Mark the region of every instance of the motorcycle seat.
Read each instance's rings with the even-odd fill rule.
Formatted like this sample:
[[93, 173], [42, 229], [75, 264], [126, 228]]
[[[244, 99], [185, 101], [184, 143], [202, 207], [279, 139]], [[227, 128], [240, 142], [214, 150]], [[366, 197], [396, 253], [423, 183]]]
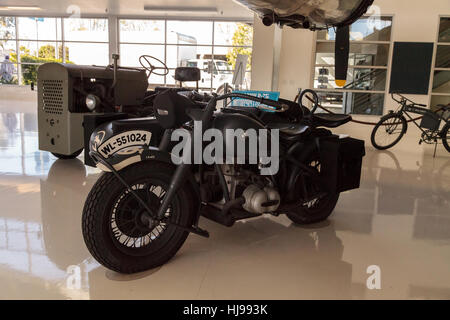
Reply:
[[309, 127], [307, 125], [299, 123], [269, 123], [267, 126], [271, 129], [277, 129], [281, 132], [281, 137], [285, 139], [286, 140], [294, 140], [298, 138], [304, 133], [306, 132]]
[[347, 123], [353, 119], [350, 115], [340, 114], [311, 114], [311, 119], [313, 126], [318, 127], [335, 128]]

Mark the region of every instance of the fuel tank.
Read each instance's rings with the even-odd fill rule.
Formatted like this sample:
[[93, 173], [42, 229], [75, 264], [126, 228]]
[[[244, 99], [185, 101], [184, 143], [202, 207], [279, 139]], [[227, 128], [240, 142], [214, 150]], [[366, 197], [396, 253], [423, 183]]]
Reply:
[[270, 149], [271, 141], [270, 131], [266, 136], [261, 135], [260, 129], [265, 129], [264, 124], [256, 119], [246, 115], [236, 113], [234, 114], [218, 114], [213, 121], [212, 128], [219, 130], [222, 135], [224, 144], [223, 149], [226, 160], [234, 159], [235, 163], [256, 164], [248, 161], [252, 159], [259, 159], [260, 157], [259, 151], [261, 144], [261, 140], [265, 138], [265, 146]]
[[252, 10], [258, 13], [261, 17], [266, 16], [275, 16], [274, 19], [290, 18], [302, 23], [304, 28], [323, 28], [331, 26], [343, 26], [351, 24], [367, 11], [368, 7], [372, 4], [374, 0], [235, 0]]

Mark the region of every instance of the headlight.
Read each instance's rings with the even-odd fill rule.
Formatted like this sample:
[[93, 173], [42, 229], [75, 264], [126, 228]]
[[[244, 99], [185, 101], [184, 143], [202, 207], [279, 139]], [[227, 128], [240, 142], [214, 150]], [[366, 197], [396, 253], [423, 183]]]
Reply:
[[86, 97], [86, 104], [87, 108], [91, 111], [94, 111], [97, 106], [98, 106], [100, 102], [99, 98], [95, 95], [91, 94], [88, 94]]

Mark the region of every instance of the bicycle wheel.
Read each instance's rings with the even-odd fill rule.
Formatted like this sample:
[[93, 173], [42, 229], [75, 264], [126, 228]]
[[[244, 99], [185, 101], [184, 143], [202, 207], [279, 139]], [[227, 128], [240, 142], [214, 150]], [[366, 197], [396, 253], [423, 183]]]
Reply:
[[441, 137], [442, 137], [443, 144], [447, 151], [450, 152], [450, 123], [447, 123], [444, 127], [441, 133]]
[[407, 124], [406, 120], [403, 116], [396, 114], [392, 114], [382, 118], [377, 124], [374, 128], [371, 135], [371, 143], [376, 149], [383, 150], [389, 149], [398, 143], [406, 132], [407, 128]]

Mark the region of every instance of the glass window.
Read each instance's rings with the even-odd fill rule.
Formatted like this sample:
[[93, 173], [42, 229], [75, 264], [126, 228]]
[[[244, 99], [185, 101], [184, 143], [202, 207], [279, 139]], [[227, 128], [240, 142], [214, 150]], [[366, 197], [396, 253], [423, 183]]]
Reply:
[[357, 114], [374, 115], [379, 115], [383, 114], [384, 102], [384, 94], [372, 93], [344, 93], [344, 102], [345, 110], [347, 110], [347, 113]]
[[151, 45], [129, 44], [120, 44], [120, 51], [121, 52], [120, 59], [120, 64], [124, 66], [135, 67], [139, 67], [141, 66], [139, 62], [139, 57], [143, 55], [149, 55], [154, 57], [164, 62], [165, 58], [164, 45]]
[[[437, 49], [435, 61], [435, 68], [433, 72], [433, 79], [431, 103], [430, 104], [431, 110], [435, 110], [439, 108], [439, 105], [449, 105], [450, 101], [450, 61], [449, 57], [450, 53], [450, 45], [444, 45], [443, 43], [450, 43], [450, 17], [442, 17], [440, 20]], [[439, 68], [439, 70], [435, 69]]]
[[212, 29], [213, 23], [209, 21], [177, 21], [167, 20], [167, 43], [172, 44], [195, 44], [212, 45]]
[[249, 24], [244, 23], [228, 22], [215, 22], [214, 31], [214, 41], [215, 45], [238, 46], [252, 46], [253, 42], [253, 27]]
[[[389, 55], [389, 44], [365, 44], [351, 43], [350, 48], [349, 65], [368, 66], [387, 66]], [[316, 64], [323, 64], [334, 65], [335, 61], [334, 57], [335, 51], [335, 42], [318, 42], [316, 49]]]
[[91, 41], [102, 42], [108, 42], [108, 23], [107, 19], [97, 19], [75, 18], [65, 18], [64, 21], [64, 36], [66, 41], [74, 41], [87, 42]]
[[206, 46], [178, 46], [168, 45], [167, 48], [167, 57], [166, 63], [169, 68], [184, 67], [190, 62], [197, 61], [204, 61], [211, 60], [212, 54], [212, 47]]
[[[377, 69], [355, 68], [349, 68], [347, 78], [347, 83], [344, 89], [356, 90], [384, 91], [386, 84], [386, 69]], [[339, 89], [335, 83], [335, 67], [315, 67], [314, 88], [319, 89]]]
[[0, 40], [0, 58], [2, 58], [2, 59], [7, 55], [9, 55], [11, 59], [12, 58], [11, 55], [14, 55], [16, 52], [16, 41], [14, 40]]
[[[37, 69], [42, 63], [53, 62], [61, 62], [91, 65], [107, 65], [109, 61], [108, 27], [107, 19], [80, 19], [45, 17], [0, 17], [0, 64], [6, 55], [10, 55], [10, 61], [15, 65], [13, 83], [28, 84], [37, 82]], [[64, 23], [65, 30], [64, 35], [62, 33], [62, 23]], [[63, 38], [66, 42], [63, 49]], [[15, 52], [19, 47], [19, 53]], [[17, 35], [16, 30], [20, 31]]]
[[443, 93], [450, 94], [450, 70], [446, 71], [435, 71], [434, 74], [433, 83], [433, 87], [432, 92], [435, 93]]
[[71, 43], [65, 43], [66, 48], [66, 60], [68, 60], [72, 63], [82, 65], [95, 65], [104, 66], [108, 65], [109, 61], [109, 45], [101, 43], [90, 43], [75, 42]]
[[162, 20], [119, 20], [120, 34], [120, 42], [143, 43], [164, 43], [165, 39], [165, 22]]
[[446, 106], [450, 104], [450, 95], [447, 96], [443, 95], [433, 95], [431, 99], [431, 110], [436, 110], [441, 106], [443, 105]]
[[313, 87], [319, 91], [321, 102], [324, 107], [332, 108], [336, 112], [373, 115], [381, 115], [383, 111], [389, 57], [392, 26], [392, 17], [365, 17], [359, 19], [350, 27], [350, 43], [349, 66], [347, 74], [347, 84], [342, 88], [335, 85], [335, 44], [336, 34], [334, 28], [317, 32], [317, 37], [315, 63], [315, 69], [313, 81]]
[[38, 57], [38, 42], [36, 41], [19, 41], [19, 48], [21, 60], [26, 56]]
[[[362, 17], [351, 25], [350, 34], [350, 39], [354, 41], [390, 41], [391, 37], [392, 21], [392, 17]], [[335, 40], [336, 34], [334, 28], [329, 28], [331, 29], [318, 31], [317, 38], [319, 40]]]
[[249, 56], [247, 64], [247, 71], [251, 71], [251, 66], [252, 48], [250, 47], [215, 47], [214, 50], [214, 59], [217, 60], [223, 61], [229, 64], [232, 70], [234, 70], [235, 66], [235, 62], [238, 54], [246, 55]]
[[337, 109], [332, 111], [339, 112], [343, 112], [342, 108], [343, 106], [343, 92], [331, 91], [327, 92], [318, 92], [319, 99], [319, 103], [324, 107], [326, 108]]
[[4, 40], [17, 38], [16, 37], [16, 25], [15, 18], [13, 17], [6, 17], [0, 16], [0, 40]]
[[2, 73], [0, 73], [0, 83], [3, 84], [18, 84], [18, 65], [14, 63], [10, 62], [3, 62], [5, 61], [4, 57], [0, 57], [0, 65], [4, 64], [2, 63], [7, 63], [8, 65]]
[[18, 39], [35, 40], [59, 40], [57, 33], [57, 18], [28, 17], [19, 17], [18, 22], [20, 26]]
[[335, 112], [339, 112], [349, 114], [382, 115], [384, 104], [384, 94], [380, 93], [362, 93], [329, 91], [327, 92], [318, 92], [320, 104], [325, 107], [330, 109]]
[[438, 68], [450, 68], [450, 45], [438, 45], [437, 48], [436, 58], [436, 62], [435, 67]]
[[[121, 64], [127, 66], [139, 66], [138, 59], [140, 55], [145, 54], [155, 56], [165, 62], [170, 69], [170, 73], [165, 77], [154, 80], [151, 76], [148, 82], [158, 84], [162, 78], [165, 84], [170, 86], [177, 85], [174, 76], [174, 69], [178, 67], [198, 67], [201, 71], [201, 78], [199, 86], [204, 89], [214, 89], [221, 88], [226, 82], [231, 83], [236, 58], [238, 54], [249, 54], [249, 60], [247, 71], [251, 71], [251, 60], [253, 36], [253, 28], [251, 24], [238, 22], [159, 20], [119, 20], [119, 31]], [[250, 72], [248, 72], [244, 87], [249, 87], [250, 81]], [[195, 86], [195, 83], [186, 83], [185, 86]]]
[[450, 42], [450, 17], [445, 17], [440, 19], [439, 36], [438, 42], [444, 43], [449, 42]]

